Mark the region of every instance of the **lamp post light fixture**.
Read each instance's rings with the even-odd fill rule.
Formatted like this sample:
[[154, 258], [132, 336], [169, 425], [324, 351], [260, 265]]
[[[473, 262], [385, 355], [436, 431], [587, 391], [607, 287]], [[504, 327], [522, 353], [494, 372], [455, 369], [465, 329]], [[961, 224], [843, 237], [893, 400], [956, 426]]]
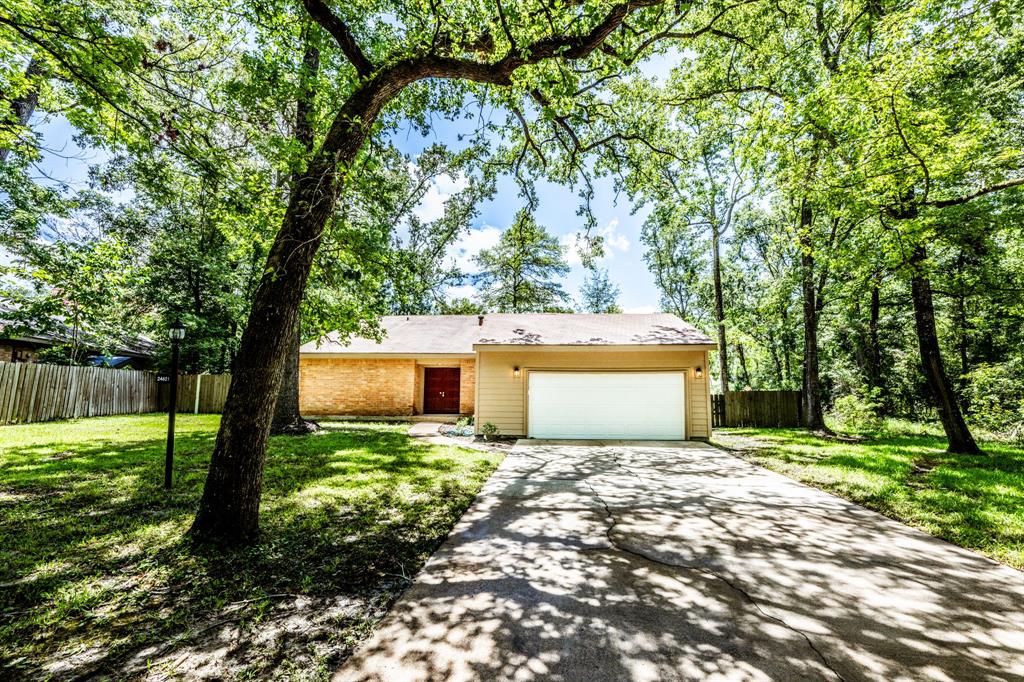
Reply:
[[168, 331], [171, 344], [170, 402], [169, 400], [168, 429], [165, 463], [164, 487], [169, 490], [172, 486], [173, 457], [174, 445], [174, 431], [177, 406], [177, 390], [179, 355], [179, 345], [185, 334], [185, 327], [177, 318]]

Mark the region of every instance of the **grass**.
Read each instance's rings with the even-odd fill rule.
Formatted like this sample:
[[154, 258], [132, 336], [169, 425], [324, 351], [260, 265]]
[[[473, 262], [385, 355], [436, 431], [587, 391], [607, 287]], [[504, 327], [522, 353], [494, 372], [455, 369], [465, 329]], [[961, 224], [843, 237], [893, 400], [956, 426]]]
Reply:
[[798, 429], [716, 429], [716, 437], [726, 445], [731, 437], [751, 437], [767, 445], [762, 449], [751, 449], [736, 453], [751, 461], [843, 497], [966, 548], [975, 550], [1016, 568], [1024, 570], [1024, 449], [998, 441], [982, 441], [985, 456], [952, 455], [945, 452], [946, 442], [938, 428], [893, 421], [885, 431], [869, 435], [862, 442], [850, 443], [826, 439]]
[[224, 679], [323, 679], [365, 636], [452, 527], [501, 458], [498, 454], [414, 443], [402, 425], [329, 423], [320, 435], [271, 438], [261, 508], [261, 538], [255, 548], [227, 551], [194, 548], [183, 538], [200, 496], [219, 417], [182, 415], [178, 418], [174, 489], [168, 493], [161, 488], [166, 418], [155, 414], [0, 427], [0, 678], [45, 679], [87, 676], [103, 679], [212, 675]]

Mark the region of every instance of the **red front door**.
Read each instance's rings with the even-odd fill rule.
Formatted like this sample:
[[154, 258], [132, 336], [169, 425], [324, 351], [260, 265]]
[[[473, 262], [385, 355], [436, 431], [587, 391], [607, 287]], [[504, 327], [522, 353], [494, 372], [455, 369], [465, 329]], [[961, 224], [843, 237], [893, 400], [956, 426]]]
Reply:
[[458, 414], [460, 406], [460, 368], [424, 368], [424, 414]]

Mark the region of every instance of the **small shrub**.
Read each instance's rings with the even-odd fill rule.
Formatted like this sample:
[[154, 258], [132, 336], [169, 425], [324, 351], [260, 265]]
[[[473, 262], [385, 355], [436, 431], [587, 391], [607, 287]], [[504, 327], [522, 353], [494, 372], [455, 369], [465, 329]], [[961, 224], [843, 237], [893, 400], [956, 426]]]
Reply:
[[857, 432], [873, 432], [880, 431], [884, 425], [884, 421], [879, 415], [878, 404], [864, 397], [856, 395], [845, 395], [836, 399], [830, 415], [839, 426], [841, 430]]
[[481, 433], [486, 437], [484, 438], [489, 438], [497, 434], [498, 434], [499, 430], [497, 426], [491, 422], [487, 422], [482, 425], [480, 429]]
[[456, 426], [461, 428], [466, 427], [470, 427], [474, 425], [474, 417], [471, 415], [467, 417], [461, 417], [456, 421]]

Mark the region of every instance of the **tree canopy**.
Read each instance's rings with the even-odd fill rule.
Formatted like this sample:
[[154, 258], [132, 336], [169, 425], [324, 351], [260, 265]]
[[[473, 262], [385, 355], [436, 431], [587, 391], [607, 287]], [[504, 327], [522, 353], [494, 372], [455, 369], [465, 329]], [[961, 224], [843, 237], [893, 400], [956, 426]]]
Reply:
[[[181, 315], [194, 331], [185, 364], [194, 371], [232, 371], [233, 381], [194, 535], [199, 539], [246, 540], [255, 535], [265, 445], [277, 399], [296, 384], [298, 342], [330, 331], [374, 337], [382, 313], [564, 310], [571, 304], [560, 279], [569, 269], [561, 243], [533, 219], [543, 182], [567, 185], [578, 194], [584, 310], [617, 310], [617, 286], [595, 265], [605, 246], [592, 214], [598, 178], [609, 178], [643, 215], [644, 258], [661, 295], [660, 306], [703, 327], [718, 339], [718, 389], [802, 388], [808, 428], [825, 429], [825, 413], [847, 397], [877, 414], [938, 415], [954, 452], [976, 452], [969, 424], [1001, 429], [1024, 414], [1018, 400], [994, 418], [992, 394], [1008, 395], [1021, 359], [1022, 204], [1024, 200], [1024, 8], [1005, 0], [964, 3], [945, 0], [746, 0], [703, 3], [631, 0], [422, 3], [312, 0], [233, 4], [89, 2], [16, 3], [0, 11], [0, 243], [13, 258], [1, 281], [21, 324], [59, 323], [86, 330], [94, 345], [113, 345], [120, 334], [152, 332]], [[104, 152], [83, 189], [40, 179], [37, 162], [50, 151], [34, 125], [41, 115], [64, 118], [82, 145]], [[512, 177], [524, 206], [497, 245], [478, 254], [479, 274], [458, 271], [449, 250], [480, 218], [502, 177]], [[466, 122], [469, 132], [404, 155], [395, 140], [399, 130], [429, 135], [440, 121]], [[438, 214], [424, 219], [415, 210], [441, 179], [456, 187]], [[448, 290], [475, 275], [480, 300], [447, 300]]]

